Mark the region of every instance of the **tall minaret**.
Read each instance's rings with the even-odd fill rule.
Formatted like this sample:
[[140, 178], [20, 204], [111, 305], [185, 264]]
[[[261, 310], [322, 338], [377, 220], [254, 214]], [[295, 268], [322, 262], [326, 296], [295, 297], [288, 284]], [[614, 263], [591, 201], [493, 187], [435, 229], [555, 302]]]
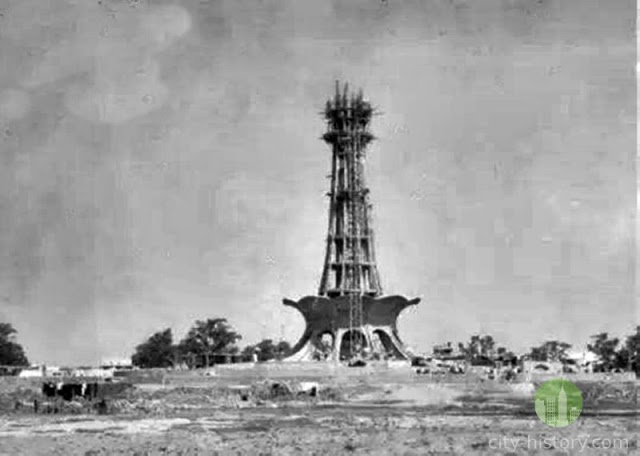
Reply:
[[349, 92], [347, 85], [336, 84], [335, 95], [327, 101], [324, 114], [328, 127], [322, 138], [331, 148], [331, 176], [328, 230], [324, 265], [317, 296], [306, 296], [297, 301], [283, 299], [283, 304], [296, 308], [303, 315], [306, 325], [305, 331], [293, 348], [287, 361], [307, 361], [316, 360], [357, 362], [366, 359], [385, 359], [408, 360], [412, 354], [400, 339], [397, 327], [397, 319], [401, 311], [420, 302], [420, 298], [409, 299], [397, 294], [384, 297], [377, 268], [370, 214], [371, 209], [364, 173], [364, 162], [367, 145], [374, 139], [368, 127], [375, 109], [364, 99], [361, 92]]
[[327, 121], [327, 130], [323, 137], [324, 141], [331, 146], [332, 158], [328, 233], [326, 243], [326, 255], [318, 295], [329, 297], [363, 295], [374, 297], [381, 295], [382, 291], [375, 258], [374, 242], [370, 216], [371, 205], [368, 200], [369, 191], [366, 186], [364, 172], [364, 162], [367, 145], [375, 138], [367, 129], [374, 110], [369, 102], [364, 100], [361, 90], [357, 94], [349, 93], [347, 83], [341, 91], [337, 81], [335, 96], [327, 101], [324, 113]]

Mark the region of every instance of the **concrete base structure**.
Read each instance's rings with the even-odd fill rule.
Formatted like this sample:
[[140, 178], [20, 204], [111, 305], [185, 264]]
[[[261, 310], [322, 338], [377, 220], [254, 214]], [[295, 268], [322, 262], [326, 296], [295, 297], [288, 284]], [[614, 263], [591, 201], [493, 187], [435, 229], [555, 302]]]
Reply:
[[357, 339], [365, 348], [368, 357], [375, 359], [392, 359], [403, 360], [411, 358], [411, 354], [398, 336], [397, 319], [401, 311], [408, 307], [419, 303], [419, 297], [411, 300], [401, 296], [395, 295], [377, 298], [362, 296], [363, 326], [353, 330], [357, 333], [352, 336], [350, 331], [349, 312], [350, 304], [348, 295], [332, 298], [313, 296], [307, 296], [296, 302], [285, 298], [283, 303], [300, 311], [305, 319], [306, 329], [300, 340], [293, 348], [292, 354], [283, 361], [346, 361], [350, 355], [350, 342]]

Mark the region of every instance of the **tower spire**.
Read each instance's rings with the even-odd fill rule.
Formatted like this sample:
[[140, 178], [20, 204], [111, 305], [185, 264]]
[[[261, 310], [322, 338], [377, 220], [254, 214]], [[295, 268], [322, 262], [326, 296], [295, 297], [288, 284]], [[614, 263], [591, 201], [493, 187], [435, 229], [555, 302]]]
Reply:
[[350, 96], [348, 84], [344, 84], [340, 95], [340, 84], [336, 81], [336, 105], [327, 105], [325, 112], [327, 123], [327, 130], [322, 138], [331, 146], [332, 156], [329, 220], [325, 260], [319, 292], [320, 296], [333, 297], [347, 295], [357, 295], [380, 296], [382, 292], [376, 261], [370, 217], [370, 207], [364, 173], [364, 159], [367, 145], [374, 138], [368, 130], [372, 112], [370, 104], [363, 100], [362, 91], [358, 91], [357, 96]]

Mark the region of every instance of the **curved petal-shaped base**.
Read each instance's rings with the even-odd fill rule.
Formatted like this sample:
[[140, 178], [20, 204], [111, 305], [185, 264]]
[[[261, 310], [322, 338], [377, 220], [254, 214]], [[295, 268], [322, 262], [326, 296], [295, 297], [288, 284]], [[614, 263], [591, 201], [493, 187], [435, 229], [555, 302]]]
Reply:
[[[314, 296], [307, 296], [296, 302], [285, 298], [283, 303], [300, 311], [305, 319], [306, 329], [299, 341], [294, 346], [291, 355], [284, 361], [344, 360], [348, 357], [350, 341], [355, 340], [350, 331], [349, 311], [350, 305], [349, 297], [330, 298]], [[398, 336], [396, 322], [401, 311], [409, 306], [416, 305], [420, 302], [419, 298], [410, 299], [397, 295], [377, 298], [362, 296], [363, 326], [357, 329], [356, 337], [365, 346], [369, 356], [382, 359], [408, 359], [411, 355]]]

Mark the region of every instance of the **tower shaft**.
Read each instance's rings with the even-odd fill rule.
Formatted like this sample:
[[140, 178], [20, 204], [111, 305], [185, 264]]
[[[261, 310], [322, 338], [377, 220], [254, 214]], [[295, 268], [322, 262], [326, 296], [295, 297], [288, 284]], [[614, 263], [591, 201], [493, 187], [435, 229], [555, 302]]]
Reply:
[[[363, 100], [361, 92], [356, 95], [349, 94], [346, 84], [341, 94], [339, 85], [336, 83], [336, 95], [327, 102], [324, 115], [327, 120], [327, 131], [322, 137], [332, 148], [332, 161], [329, 214], [329, 223], [324, 266], [318, 295], [327, 297], [350, 296], [355, 300], [364, 295], [374, 297], [381, 295], [382, 291], [375, 257], [373, 232], [370, 219], [370, 207], [364, 175], [364, 159], [367, 145], [374, 139], [368, 128], [373, 111], [371, 105]], [[357, 321], [361, 316], [353, 315]]]

